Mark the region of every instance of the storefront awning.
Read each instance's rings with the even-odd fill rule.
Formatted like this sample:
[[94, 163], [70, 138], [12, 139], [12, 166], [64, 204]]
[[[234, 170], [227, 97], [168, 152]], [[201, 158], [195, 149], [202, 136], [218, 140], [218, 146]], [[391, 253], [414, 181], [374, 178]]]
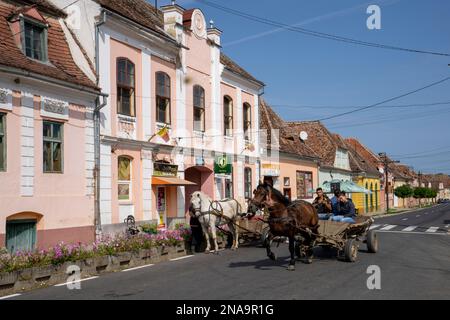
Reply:
[[165, 186], [187, 186], [196, 185], [195, 183], [182, 179], [174, 177], [153, 177], [152, 180], [152, 185]]

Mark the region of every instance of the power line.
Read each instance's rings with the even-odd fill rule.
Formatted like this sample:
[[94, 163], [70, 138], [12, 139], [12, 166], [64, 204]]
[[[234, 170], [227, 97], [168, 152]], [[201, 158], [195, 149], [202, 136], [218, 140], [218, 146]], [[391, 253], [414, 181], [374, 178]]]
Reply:
[[[363, 107], [361, 106], [335, 106], [327, 105], [329, 106], [323, 105], [319, 106], [307, 105], [300, 105], [278, 104], [271, 104], [272, 107], [279, 108], [294, 108], [317, 109], [357, 109]], [[447, 101], [443, 102], [426, 103], [418, 104], [412, 104], [398, 105], [394, 105], [378, 106], [377, 109], [386, 108], [393, 108], [391, 109], [400, 108], [407, 108], [422, 107], [426, 107], [446, 105], [450, 105], [450, 101]]]
[[407, 48], [364, 41], [327, 33], [320, 32], [300, 27], [291, 26], [287, 24], [265, 18], [260, 17], [237, 10], [204, 0], [195, 0], [195, 1], [222, 11], [256, 22], [260, 23], [285, 29], [286, 30], [320, 38], [363, 46], [385, 49], [432, 55], [449, 57], [450, 53], [445, 53], [430, 51]]
[[330, 116], [317, 120], [318, 121], [324, 121], [340, 117], [357, 112], [358, 112], [369, 109], [374, 108], [383, 104], [400, 99], [402, 98], [416, 93], [422, 91], [440, 84], [449, 80], [450, 80], [450, 77], [447, 77], [443, 79], [432, 83], [428, 85], [412, 91], [393, 97], [371, 105], [354, 110], [334, 115]]

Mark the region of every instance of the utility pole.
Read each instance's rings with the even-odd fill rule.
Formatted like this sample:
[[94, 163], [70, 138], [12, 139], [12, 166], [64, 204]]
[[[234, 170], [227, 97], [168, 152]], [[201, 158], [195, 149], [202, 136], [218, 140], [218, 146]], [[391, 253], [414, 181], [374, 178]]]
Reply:
[[388, 182], [389, 176], [389, 165], [393, 163], [399, 163], [399, 161], [397, 161], [389, 160], [386, 153], [384, 151], [383, 153], [379, 153], [379, 155], [382, 161], [384, 167], [385, 175], [385, 188], [386, 208], [386, 213], [389, 213], [389, 180]]

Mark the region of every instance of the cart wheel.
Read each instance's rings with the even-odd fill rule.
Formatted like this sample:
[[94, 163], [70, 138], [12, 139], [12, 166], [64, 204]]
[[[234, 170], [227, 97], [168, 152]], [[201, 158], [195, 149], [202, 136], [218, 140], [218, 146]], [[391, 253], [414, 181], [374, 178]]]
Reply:
[[348, 262], [355, 262], [357, 258], [358, 252], [358, 244], [356, 240], [354, 239], [348, 239], [345, 245], [344, 251], [345, 259]]
[[373, 230], [372, 230], [368, 232], [366, 237], [367, 243], [367, 248], [369, 253], [377, 253], [378, 251], [378, 238], [377, 233]]

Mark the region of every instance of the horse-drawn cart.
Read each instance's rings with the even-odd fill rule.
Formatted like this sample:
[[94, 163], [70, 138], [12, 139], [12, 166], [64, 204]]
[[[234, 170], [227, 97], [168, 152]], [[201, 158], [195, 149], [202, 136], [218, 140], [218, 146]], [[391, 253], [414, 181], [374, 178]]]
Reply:
[[[342, 257], [349, 262], [356, 262], [360, 244], [364, 242], [367, 246], [367, 251], [370, 253], [376, 253], [378, 250], [378, 241], [377, 234], [372, 230], [370, 228], [374, 220], [368, 217], [358, 217], [355, 224], [330, 221], [320, 221], [318, 232], [313, 243], [313, 247], [321, 247], [325, 249], [334, 248], [338, 250], [338, 257]], [[296, 252], [297, 256], [302, 257], [307, 248], [303, 244], [301, 236], [296, 242]]]
[[254, 243], [256, 241], [263, 243], [268, 236], [270, 231], [269, 226], [263, 216], [256, 216], [252, 218], [245, 217], [241, 218], [237, 223], [239, 234], [239, 242], [241, 245], [250, 243]]

